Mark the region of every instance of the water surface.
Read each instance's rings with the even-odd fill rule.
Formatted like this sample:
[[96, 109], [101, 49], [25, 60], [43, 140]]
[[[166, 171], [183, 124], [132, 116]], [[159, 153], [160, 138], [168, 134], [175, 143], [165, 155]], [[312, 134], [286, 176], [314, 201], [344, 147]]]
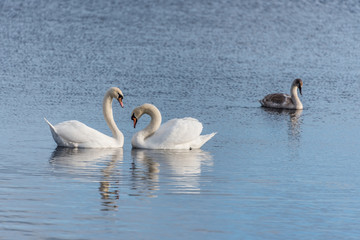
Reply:
[[[2, 239], [288, 239], [348, 239], [357, 239], [360, 234], [359, 149], [359, 96], [360, 4], [354, 1], [260, 1], [100, 1], [57, 1], [7, 1], [0, 3], [0, 164], [0, 231]], [[146, 102], [155, 104], [161, 110], [164, 121], [177, 117], [195, 117], [203, 123], [203, 133], [219, 132], [200, 150], [186, 151], [131, 150], [130, 140], [135, 131], [146, 126], [150, 118], [143, 117], [134, 130], [129, 116], [133, 108]], [[54, 124], [65, 120], [76, 119], [106, 134], [111, 134], [102, 116], [102, 97], [110, 86], [120, 87], [124, 93], [124, 110], [114, 103], [115, 120], [126, 138], [124, 148], [112, 150], [70, 149], [57, 148], [43, 116]], [[300, 77], [304, 82], [302, 101], [305, 108], [301, 111], [279, 111], [260, 108], [259, 99], [271, 92], [289, 92], [291, 81]]]

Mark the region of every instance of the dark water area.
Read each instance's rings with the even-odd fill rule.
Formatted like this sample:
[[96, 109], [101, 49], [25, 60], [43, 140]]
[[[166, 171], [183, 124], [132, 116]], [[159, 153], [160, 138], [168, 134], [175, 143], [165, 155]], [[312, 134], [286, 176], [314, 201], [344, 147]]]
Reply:
[[[100, 1], [0, 1], [0, 239], [296, 239], [359, 239], [360, 231], [359, 120], [360, 56], [360, 3], [352, 1]], [[143, 117], [135, 130], [129, 117], [132, 109], [146, 102], [156, 105], [162, 113], [163, 121], [183, 117], [195, 117], [204, 124], [203, 133], [217, 132], [216, 136], [203, 146], [201, 150], [185, 151], [131, 150], [131, 136], [147, 125], [149, 118]], [[67, 120], [76, 119], [106, 134], [111, 135], [102, 115], [102, 100], [107, 88], [118, 86], [124, 93], [124, 109], [113, 103], [115, 120], [125, 137], [124, 149], [67, 149], [57, 148], [44, 117], [54, 124]], [[277, 92], [289, 93], [291, 83], [296, 77], [304, 81], [302, 100], [305, 109], [298, 111], [280, 111], [261, 108], [258, 100], [267, 94]]]

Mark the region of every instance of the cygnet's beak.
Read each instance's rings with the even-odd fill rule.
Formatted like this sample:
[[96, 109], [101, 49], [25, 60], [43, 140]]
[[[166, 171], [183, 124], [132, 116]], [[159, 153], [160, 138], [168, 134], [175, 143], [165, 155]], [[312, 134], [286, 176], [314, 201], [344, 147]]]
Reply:
[[302, 95], [302, 86], [300, 84], [299, 87], [298, 86], [300, 94]]
[[135, 128], [137, 123], [137, 119], [134, 114], [133, 114], [131, 118], [132, 119], [134, 124], [134, 128]]
[[118, 99], [118, 100], [122, 108], [124, 107], [123, 102], [121, 97], [119, 98]]

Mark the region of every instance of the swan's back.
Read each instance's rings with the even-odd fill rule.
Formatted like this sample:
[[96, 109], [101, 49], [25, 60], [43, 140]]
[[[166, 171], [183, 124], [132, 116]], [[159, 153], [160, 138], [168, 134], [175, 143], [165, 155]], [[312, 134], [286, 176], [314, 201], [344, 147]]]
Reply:
[[165, 142], [173, 144], [181, 144], [189, 142], [200, 136], [203, 128], [202, 124], [196, 119], [188, 117], [189, 118], [185, 118], [179, 119], [178, 118], [172, 119], [163, 124], [151, 137], [155, 137], [160, 139]]
[[275, 94], [270, 94], [265, 96], [260, 102], [263, 107], [278, 108], [294, 108], [294, 105], [292, 101], [291, 96], [286, 94], [280, 93], [273, 93]]

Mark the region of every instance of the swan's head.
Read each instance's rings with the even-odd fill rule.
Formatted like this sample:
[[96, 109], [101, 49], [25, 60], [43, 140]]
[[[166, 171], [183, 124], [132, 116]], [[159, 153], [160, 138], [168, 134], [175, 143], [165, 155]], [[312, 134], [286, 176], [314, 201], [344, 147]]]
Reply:
[[113, 87], [109, 89], [108, 92], [111, 97], [117, 99], [123, 109], [124, 106], [123, 103], [123, 95], [122, 91], [118, 88], [117, 87]]
[[132, 120], [134, 124], [134, 128], [135, 128], [138, 121], [139, 118], [140, 120], [140, 117], [144, 114], [144, 110], [142, 106], [138, 107], [137, 107], [132, 111], [131, 120]]
[[151, 116], [152, 113], [157, 112], [159, 113], [161, 120], [161, 116], [159, 111], [155, 106], [151, 104], [146, 103], [142, 105], [138, 107], [137, 107], [132, 111], [131, 116], [131, 120], [132, 120], [134, 124], [134, 128], [135, 128], [138, 121], [143, 114], [148, 114]]
[[293, 83], [293, 87], [294, 86], [298, 87], [300, 93], [302, 96], [302, 91], [303, 81], [300, 79], [295, 79]]

